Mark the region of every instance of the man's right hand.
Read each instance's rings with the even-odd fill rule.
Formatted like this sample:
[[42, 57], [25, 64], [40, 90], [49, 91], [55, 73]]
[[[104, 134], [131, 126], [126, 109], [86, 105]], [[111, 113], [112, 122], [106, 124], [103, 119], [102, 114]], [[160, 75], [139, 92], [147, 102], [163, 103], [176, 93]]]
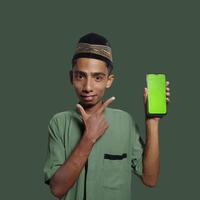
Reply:
[[53, 194], [60, 199], [69, 191], [78, 179], [83, 168], [84, 167], [89, 155], [92, 150], [94, 144], [100, 136], [104, 134], [105, 130], [109, 127], [108, 123], [105, 118], [103, 114], [104, 109], [116, 98], [111, 97], [113, 98], [110, 98], [101, 105], [98, 109], [98, 110], [90, 114], [87, 114], [84, 109], [80, 104], [77, 104], [77, 108], [79, 111], [82, 117], [85, 127], [84, 136], [79, 142], [74, 149], [70, 155], [65, 161], [59, 168], [51, 179], [50, 183], [50, 187]]
[[87, 134], [87, 136], [94, 144], [100, 136], [104, 134], [105, 130], [109, 127], [109, 125], [105, 118], [103, 114], [103, 112], [108, 105], [112, 103], [115, 99], [115, 97], [112, 97], [110, 98], [102, 104], [98, 110], [90, 114], [87, 114], [83, 107], [79, 104], [77, 104], [77, 108], [81, 115], [85, 126], [85, 130], [84, 134]]

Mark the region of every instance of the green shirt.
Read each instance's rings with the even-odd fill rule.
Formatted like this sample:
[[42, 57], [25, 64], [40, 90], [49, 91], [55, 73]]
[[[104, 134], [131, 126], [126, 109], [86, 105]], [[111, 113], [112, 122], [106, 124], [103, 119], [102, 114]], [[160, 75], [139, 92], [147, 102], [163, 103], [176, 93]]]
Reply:
[[[83, 200], [84, 192], [84, 186], [86, 190], [86, 200], [119, 200], [123, 199], [128, 200], [133, 200], [133, 174], [142, 175], [142, 169], [143, 147], [141, 139], [139, 135], [139, 130], [137, 125], [130, 115], [124, 111], [107, 107], [104, 112], [104, 115], [109, 124], [109, 128], [105, 132], [96, 142], [88, 158], [88, 163], [86, 181], [85, 178], [85, 166], [82, 170], [79, 177], [73, 186], [66, 195], [63, 196], [62, 200]], [[47, 156], [44, 168], [44, 180], [46, 184], [49, 184], [49, 180], [56, 171], [64, 162], [69, 156], [80, 140], [84, 130], [84, 126], [80, 114], [75, 109], [57, 113], [51, 119], [48, 128], [49, 132]]]

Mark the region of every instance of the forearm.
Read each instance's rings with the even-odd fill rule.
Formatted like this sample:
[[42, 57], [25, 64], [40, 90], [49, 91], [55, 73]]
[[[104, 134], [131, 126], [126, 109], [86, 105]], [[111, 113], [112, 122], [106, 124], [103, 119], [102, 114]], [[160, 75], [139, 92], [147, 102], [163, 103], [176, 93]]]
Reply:
[[81, 172], [81, 171], [85, 164], [94, 144], [86, 135], [85, 133], [84, 133], [82, 138], [67, 160], [64, 163], [56, 172], [54, 176], [52, 178], [50, 182], [50, 186], [53, 194], [59, 198], [61, 198], [74, 184], [78, 178]]
[[155, 186], [159, 176], [160, 165], [159, 150], [159, 132], [158, 128], [159, 124], [159, 120], [151, 119], [147, 119], [145, 123], [146, 123], [146, 143], [144, 155], [143, 164], [143, 174], [142, 178], [144, 183], [149, 186]]

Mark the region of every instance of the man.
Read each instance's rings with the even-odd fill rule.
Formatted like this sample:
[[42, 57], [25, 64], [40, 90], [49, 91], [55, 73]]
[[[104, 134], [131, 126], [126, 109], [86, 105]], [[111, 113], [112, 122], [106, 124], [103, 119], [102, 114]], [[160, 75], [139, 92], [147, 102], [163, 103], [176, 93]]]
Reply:
[[[90, 33], [80, 38], [74, 55], [72, 61], [72, 69], [70, 72], [70, 79], [72, 84], [79, 99], [79, 103], [75, 109], [70, 110], [55, 114], [50, 121], [49, 126], [49, 136], [47, 158], [44, 168], [45, 182], [50, 185], [51, 192], [60, 199], [67, 200], [129, 200], [134, 199], [132, 187], [133, 173], [137, 174], [141, 179], [145, 185], [152, 187], [156, 185], [159, 175], [159, 149], [158, 128], [160, 117], [150, 118], [145, 112], [146, 138], [146, 144], [144, 145], [139, 135], [139, 130], [137, 124], [127, 112], [117, 109], [107, 107], [114, 101], [115, 97], [110, 98], [104, 102], [102, 99], [106, 90], [111, 87], [115, 77], [112, 73], [113, 65], [111, 48], [109, 42], [102, 36], [95, 33]], [[144, 106], [146, 106], [147, 98], [147, 88], [144, 89]], [[169, 102], [170, 90], [169, 92], [168, 81], [166, 85], [167, 95], [167, 102]]]

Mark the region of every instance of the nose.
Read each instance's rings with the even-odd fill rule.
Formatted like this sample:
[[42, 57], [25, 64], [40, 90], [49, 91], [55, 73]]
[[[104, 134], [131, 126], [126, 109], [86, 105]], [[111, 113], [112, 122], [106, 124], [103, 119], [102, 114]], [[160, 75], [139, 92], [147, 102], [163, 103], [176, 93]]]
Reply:
[[85, 81], [83, 88], [83, 92], [84, 92], [88, 93], [93, 91], [92, 88], [92, 80], [88, 77]]

